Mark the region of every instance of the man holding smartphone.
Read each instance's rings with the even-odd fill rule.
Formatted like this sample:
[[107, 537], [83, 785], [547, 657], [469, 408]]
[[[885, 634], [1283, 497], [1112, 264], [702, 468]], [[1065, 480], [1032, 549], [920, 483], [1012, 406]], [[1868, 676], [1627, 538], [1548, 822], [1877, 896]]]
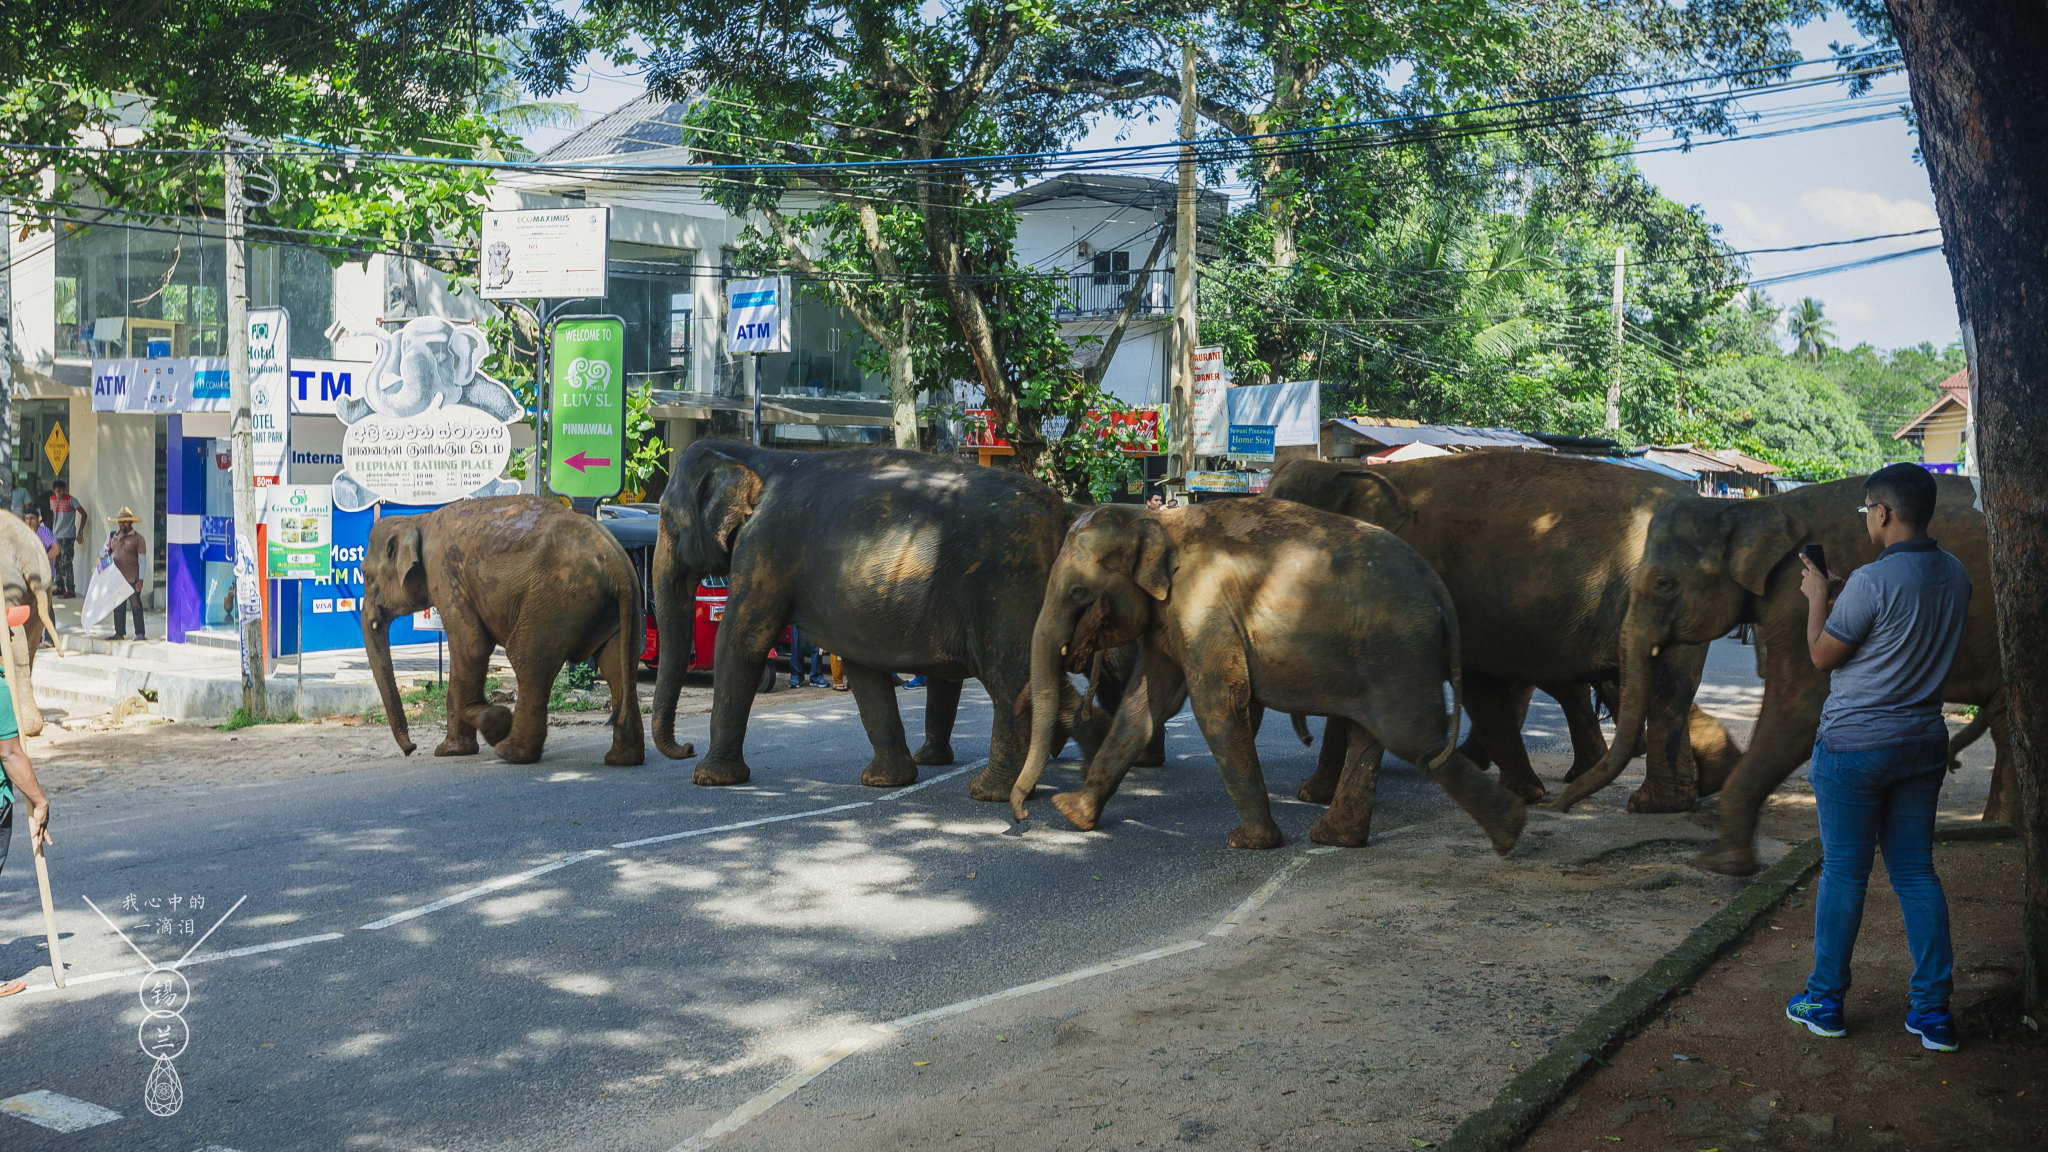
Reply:
[[1933, 476], [1916, 464], [1887, 465], [1865, 481], [1863, 515], [1871, 541], [1882, 549], [1877, 559], [1839, 580], [1802, 553], [1802, 590], [1809, 600], [1807, 639], [1814, 666], [1833, 675], [1808, 773], [1817, 804], [1825, 860], [1815, 902], [1815, 965], [1805, 991], [1789, 1000], [1786, 1015], [1819, 1036], [1845, 1035], [1843, 1007], [1874, 851], [1882, 849], [1891, 885], [1900, 900], [1914, 967], [1905, 1027], [1933, 1051], [1955, 1051], [1957, 1044], [1950, 1008], [1953, 957], [1947, 903], [1930, 856], [1937, 801], [1947, 764], [1947, 729], [1941, 715], [1941, 691], [1962, 636], [1972, 588], [1963, 565], [1927, 534], [1938, 496]]

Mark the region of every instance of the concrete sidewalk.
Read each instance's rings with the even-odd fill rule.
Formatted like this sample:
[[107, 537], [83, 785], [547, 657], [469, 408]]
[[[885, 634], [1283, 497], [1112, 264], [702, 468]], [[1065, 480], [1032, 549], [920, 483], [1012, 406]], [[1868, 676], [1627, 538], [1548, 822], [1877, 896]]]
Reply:
[[[236, 634], [224, 628], [188, 633], [183, 644], [166, 642], [162, 612], [145, 612], [144, 639], [114, 639], [111, 617], [88, 630], [82, 627], [79, 614], [81, 599], [53, 599], [53, 614], [65, 653], [45, 647], [35, 663], [36, 693], [46, 716], [67, 723], [107, 713], [119, 698], [139, 693], [153, 702], [150, 710], [177, 720], [221, 720], [231, 715], [241, 703], [240, 651]], [[360, 649], [306, 654], [304, 661], [304, 699], [300, 699], [298, 656], [273, 659], [267, 680], [269, 709], [275, 714], [297, 714], [303, 718], [358, 714], [380, 702], [366, 654]], [[436, 645], [415, 645], [393, 648], [393, 663], [401, 685], [435, 680], [439, 674]], [[508, 669], [501, 652], [493, 657], [493, 672]]]

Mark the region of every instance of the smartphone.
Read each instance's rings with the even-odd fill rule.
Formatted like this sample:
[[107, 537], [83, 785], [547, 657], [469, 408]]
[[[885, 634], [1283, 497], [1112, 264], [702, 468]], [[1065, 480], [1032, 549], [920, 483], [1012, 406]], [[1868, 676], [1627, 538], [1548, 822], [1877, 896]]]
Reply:
[[1815, 543], [1810, 543], [1803, 546], [1804, 556], [1825, 576], [1829, 574], [1824, 557], [1824, 551], [1822, 545]]

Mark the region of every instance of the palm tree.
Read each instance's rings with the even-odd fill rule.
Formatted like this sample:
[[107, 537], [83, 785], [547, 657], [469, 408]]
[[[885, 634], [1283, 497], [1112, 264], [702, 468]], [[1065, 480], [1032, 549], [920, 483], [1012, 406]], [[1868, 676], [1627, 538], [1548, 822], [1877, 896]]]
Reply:
[[1787, 318], [1787, 332], [1796, 341], [1795, 354], [1807, 357], [1817, 364], [1823, 350], [1834, 338], [1831, 322], [1823, 317], [1824, 305], [1813, 297], [1804, 297], [1793, 306]]

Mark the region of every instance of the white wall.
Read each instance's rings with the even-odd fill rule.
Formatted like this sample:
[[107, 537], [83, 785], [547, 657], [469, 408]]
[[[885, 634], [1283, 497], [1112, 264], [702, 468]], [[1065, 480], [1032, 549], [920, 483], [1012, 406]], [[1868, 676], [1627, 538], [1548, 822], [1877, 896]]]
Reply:
[[[89, 396], [73, 397], [69, 405], [71, 446], [69, 469], [72, 493], [84, 504], [89, 516], [76, 550], [75, 586], [83, 590], [99, 554], [99, 547], [114, 526], [113, 518], [124, 505], [137, 516], [136, 530], [147, 537], [153, 568], [156, 550], [161, 546], [155, 532], [156, 431], [157, 415], [91, 412]], [[146, 601], [154, 608], [162, 599], [152, 584]]]
[[[1085, 239], [1092, 253], [1122, 249], [1130, 252], [1129, 262], [1133, 273], [1140, 267], [1157, 237], [1150, 208], [1106, 204], [1096, 200], [1075, 198], [1043, 202], [1020, 210], [1016, 250], [1023, 263], [1042, 272], [1079, 272], [1091, 269], [1091, 259], [1078, 256], [1078, 244]], [[1156, 266], [1160, 270], [1171, 266], [1170, 246]]]

